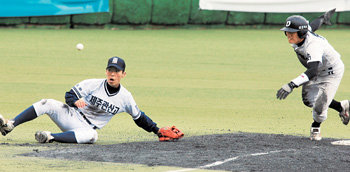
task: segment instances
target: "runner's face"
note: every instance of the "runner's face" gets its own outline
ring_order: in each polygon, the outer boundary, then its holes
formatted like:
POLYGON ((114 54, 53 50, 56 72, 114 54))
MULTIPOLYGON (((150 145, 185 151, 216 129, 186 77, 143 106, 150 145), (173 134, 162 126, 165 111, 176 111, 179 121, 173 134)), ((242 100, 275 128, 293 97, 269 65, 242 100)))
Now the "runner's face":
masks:
POLYGON ((288 40, 289 43, 292 44, 297 44, 303 41, 304 37, 303 39, 299 38, 298 34, 296 33, 298 32, 286 32, 286 36, 288 40))

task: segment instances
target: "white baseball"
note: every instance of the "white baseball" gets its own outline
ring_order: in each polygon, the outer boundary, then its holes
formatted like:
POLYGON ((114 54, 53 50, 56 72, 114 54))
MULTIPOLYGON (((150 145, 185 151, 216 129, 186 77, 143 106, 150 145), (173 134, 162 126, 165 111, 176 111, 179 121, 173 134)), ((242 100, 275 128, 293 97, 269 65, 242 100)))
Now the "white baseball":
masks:
POLYGON ((82 43, 78 43, 76 46, 77 49, 79 50, 83 50, 84 49, 84 45, 82 43))

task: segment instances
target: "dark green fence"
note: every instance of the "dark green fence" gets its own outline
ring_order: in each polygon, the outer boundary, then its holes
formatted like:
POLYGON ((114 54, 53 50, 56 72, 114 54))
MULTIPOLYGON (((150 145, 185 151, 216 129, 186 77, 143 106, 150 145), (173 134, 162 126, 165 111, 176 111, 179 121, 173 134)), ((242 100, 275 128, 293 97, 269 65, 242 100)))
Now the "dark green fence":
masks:
MULTIPOLYGON (((304 15, 307 19, 312 20, 323 13, 260 13, 238 12, 219 11, 199 10, 199 0, 110 0, 110 13, 97 13, 61 16, 26 17, 14 18, 0 18, 0 26, 12 26, 49 25, 59 25, 73 28, 77 26, 95 26, 116 25, 185 25, 189 24, 202 25, 220 24, 225 25, 279 25, 284 23, 287 17, 293 14, 304 15)), ((350 24, 350 12, 337 12, 332 18, 332 23, 344 25, 350 24)))

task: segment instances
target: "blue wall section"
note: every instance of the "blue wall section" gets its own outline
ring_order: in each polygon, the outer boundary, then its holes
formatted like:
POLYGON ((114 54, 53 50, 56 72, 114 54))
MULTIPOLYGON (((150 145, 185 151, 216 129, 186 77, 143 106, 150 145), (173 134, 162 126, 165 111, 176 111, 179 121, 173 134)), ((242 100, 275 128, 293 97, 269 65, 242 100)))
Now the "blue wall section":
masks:
POLYGON ((4 1, 1 1, 0 10, 0 17, 20 17, 37 16, 60 15, 65 15, 85 13, 108 12, 109 10, 109 0, 88 0, 90 1, 82 0, 54 0, 50 1, 36 0, 8 0, 4 1))

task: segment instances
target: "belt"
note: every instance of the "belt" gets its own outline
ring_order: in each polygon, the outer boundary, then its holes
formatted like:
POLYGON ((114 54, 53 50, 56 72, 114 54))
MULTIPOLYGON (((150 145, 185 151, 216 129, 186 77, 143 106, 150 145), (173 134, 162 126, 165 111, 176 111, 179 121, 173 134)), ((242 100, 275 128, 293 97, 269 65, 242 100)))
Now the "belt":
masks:
POLYGON ((95 130, 99 128, 98 127, 91 123, 85 115, 81 112, 79 112, 81 115, 85 120, 88 124, 93 126, 93 130, 94 128, 95 130))

